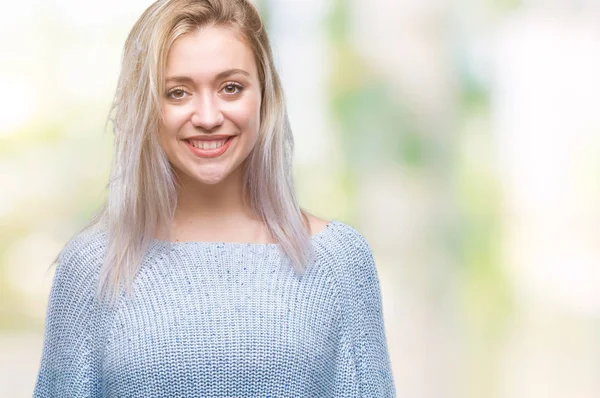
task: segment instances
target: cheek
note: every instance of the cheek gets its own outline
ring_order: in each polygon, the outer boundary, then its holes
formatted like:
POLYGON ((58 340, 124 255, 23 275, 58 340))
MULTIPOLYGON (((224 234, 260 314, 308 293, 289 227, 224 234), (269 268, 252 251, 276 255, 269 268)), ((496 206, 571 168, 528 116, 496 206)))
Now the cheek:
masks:
POLYGON ((260 124, 260 98, 250 98, 234 110, 232 117, 240 129, 244 130, 244 133, 251 135, 257 135, 260 124))
POLYGON ((162 133, 165 137, 177 135, 177 133, 189 118, 189 112, 186 107, 175 107, 167 106, 163 109, 162 114, 163 116, 160 124, 162 133))

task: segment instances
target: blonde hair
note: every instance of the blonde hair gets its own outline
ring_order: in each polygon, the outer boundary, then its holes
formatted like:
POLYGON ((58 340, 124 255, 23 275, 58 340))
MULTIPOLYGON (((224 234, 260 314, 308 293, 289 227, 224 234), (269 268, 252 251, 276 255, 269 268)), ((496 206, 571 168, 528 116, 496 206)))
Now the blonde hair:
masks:
POLYGON ((179 37, 202 27, 209 26, 229 27, 235 30, 254 53, 262 91, 259 135, 255 146, 244 163, 244 195, 253 211, 266 226, 297 272, 304 272, 305 264, 313 259, 314 249, 311 244, 309 223, 306 214, 297 201, 292 174, 293 137, 288 118, 281 82, 274 65, 269 40, 258 11, 248 0, 159 0, 152 4, 137 21, 129 34, 124 46, 120 76, 111 112, 114 132, 114 154, 111 168, 108 197, 100 210, 83 230, 99 228, 107 232, 107 246, 100 273, 97 293, 98 297, 108 294, 112 301, 120 295, 119 288, 123 283, 129 295, 136 273, 153 238, 158 226, 172 225, 177 199, 174 173, 157 137, 167 55, 170 48, 179 37))

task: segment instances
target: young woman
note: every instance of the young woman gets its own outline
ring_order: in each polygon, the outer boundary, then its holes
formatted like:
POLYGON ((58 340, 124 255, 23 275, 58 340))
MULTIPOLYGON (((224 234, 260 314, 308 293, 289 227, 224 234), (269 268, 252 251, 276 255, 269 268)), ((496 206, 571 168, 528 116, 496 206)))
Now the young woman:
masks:
POLYGON ((136 23, 126 41, 114 107, 115 148, 108 199, 96 217, 67 243, 56 260, 57 266, 49 298, 42 356, 34 397, 395 397, 395 392, 384 329, 379 281, 370 246, 359 232, 338 220, 328 221, 310 215, 298 205, 292 179, 293 140, 279 77, 274 67, 269 41, 256 8, 246 0, 160 0, 150 6, 136 23))

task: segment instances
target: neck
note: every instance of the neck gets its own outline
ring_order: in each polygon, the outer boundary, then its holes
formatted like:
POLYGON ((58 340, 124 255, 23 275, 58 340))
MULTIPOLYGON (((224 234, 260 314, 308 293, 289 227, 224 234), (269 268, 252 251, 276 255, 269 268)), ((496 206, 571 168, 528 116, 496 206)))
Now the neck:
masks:
POLYGON ((242 182, 242 172, 236 171, 217 184, 209 185, 200 183, 185 175, 178 175, 177 200, 177 207, 175 211, 175 221, 178 222, 212 224, 214 222, 222 223, 228 221, 253 218, 249 205, 243 196, 242 182))
POLYGON ((184 175, 178 175, 177 193, 178 197, 173 223, 166 231, 157 231, 158 236, 168 240, 179 241, 219 241, 242 242, 273 243, 273 241, 265 226, 256 216, 243 196, 243 176, 240 171, 236 171, 218 184, 211 185, 203 184, 184 175))

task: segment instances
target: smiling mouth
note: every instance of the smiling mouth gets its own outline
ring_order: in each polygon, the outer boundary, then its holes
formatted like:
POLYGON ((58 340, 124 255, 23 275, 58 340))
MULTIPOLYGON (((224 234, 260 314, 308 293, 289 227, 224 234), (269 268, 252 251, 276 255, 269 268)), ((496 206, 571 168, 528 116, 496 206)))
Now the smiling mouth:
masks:
POLYGON ((185 139, 183 140, 192 153, 196 156, 204 158, 210 158, 217 157, 225 153, 230 146, 232 141, 235 136, 233 136, 223 139, 213 140, 201 140, 185 139))
POLYGON ((206 150, 212 150, 217 149, 221 147, 227 143, 232 137, 227 138, 218 140, 194 140, 190 139, 186 140, 191 145, 197 149, 206 150))

